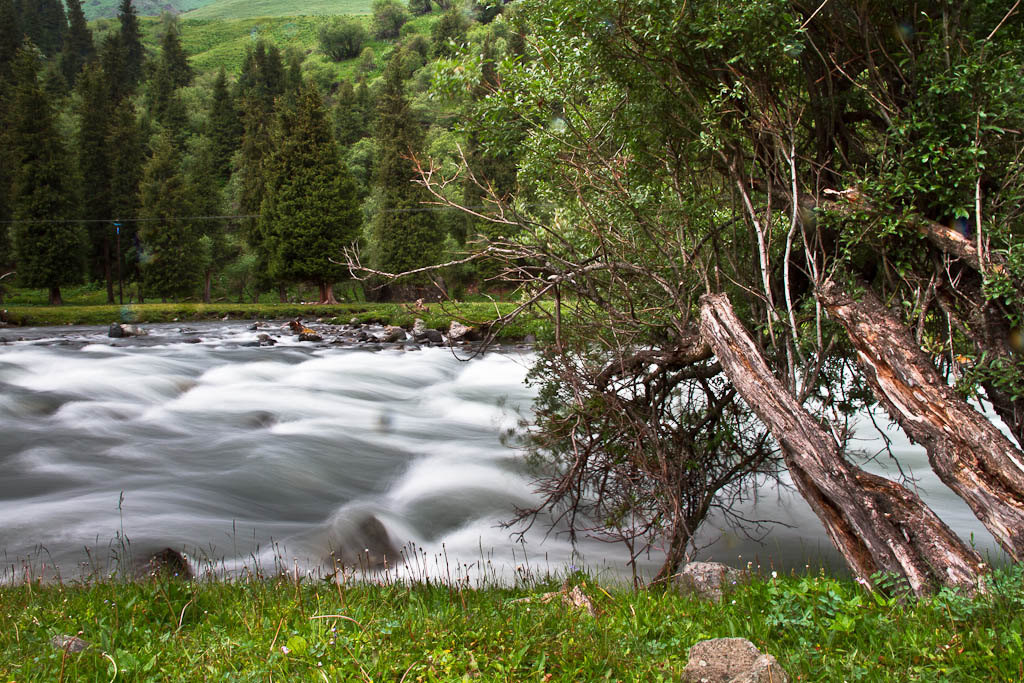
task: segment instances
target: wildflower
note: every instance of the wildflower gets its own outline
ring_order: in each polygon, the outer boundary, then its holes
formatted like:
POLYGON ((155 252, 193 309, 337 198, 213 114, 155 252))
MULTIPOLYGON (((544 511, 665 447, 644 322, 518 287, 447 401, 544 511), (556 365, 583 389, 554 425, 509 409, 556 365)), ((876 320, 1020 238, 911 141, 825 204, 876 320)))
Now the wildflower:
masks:
POLYGON ((290 653, 290 651, 288 647, 286 646, 281 646, 281 651, 286 655, 290 653))
POLYGON ((774 579, 778 578, 777 577, 777 571, 772 571, 771 573, 771 577, 774 579))

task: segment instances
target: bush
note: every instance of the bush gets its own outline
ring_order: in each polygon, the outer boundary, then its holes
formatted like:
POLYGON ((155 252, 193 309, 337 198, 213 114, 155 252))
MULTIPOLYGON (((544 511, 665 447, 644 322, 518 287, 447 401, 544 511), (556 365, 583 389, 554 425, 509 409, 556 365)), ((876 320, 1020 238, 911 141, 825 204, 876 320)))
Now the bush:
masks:
POLYGON ((408 0, 408 9, 411 14, 415 16, 422 16, 428 14, 432 11, 432 4, 431 0, 408 0))
POLYGON ((342 17, 334 20, 326 26, 322 28, 319 34, 319 41, 321 49, 329 58, 336 62, 357 57, 362 49, 364 43, 368 37, 366 29, 359 20, 347 17, 342 17))
POLYGON ((379 39, 390 39, 397 38, 400 34, 401 27, 409 20, 409 12, 396 0, 374 0, 372 7, 372 22, 374 35, 379 39))

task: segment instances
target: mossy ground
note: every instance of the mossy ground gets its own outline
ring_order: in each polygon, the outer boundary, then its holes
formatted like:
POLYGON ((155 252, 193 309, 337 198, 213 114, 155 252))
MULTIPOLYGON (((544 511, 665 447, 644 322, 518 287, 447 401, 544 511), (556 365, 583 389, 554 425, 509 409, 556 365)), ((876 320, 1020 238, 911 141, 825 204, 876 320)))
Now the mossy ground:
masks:
POLYGON ((1024 673, 1024 574, 1019 567, 1000 571, 987 594, 972 598, 946 591, 922 600, 869 594, 855 582, 821 576, 762 577, 727 594, 722 603, 709 603, 671 591, 633 590, 576 573, 564 578, 565 583, 580 587, 593 602, 598 616, 540 597, 563 586, 563 577, 519 582, 516 587, 486 586, 472 589, 426 581, 344 584, 286 577, 236 582, 185 582, 165 577, 135 582, 108 580, 75 585, 24 584, 0 588, 0 681, 112 680, 509 681, 677 681, 686 662, 688 648, 700 639, 742 636, 774 655, 797 681, 1018 681, 1024 673), (93 646, 81 654, 65 654, 50 644, 54 636, 77 634, 93 646))

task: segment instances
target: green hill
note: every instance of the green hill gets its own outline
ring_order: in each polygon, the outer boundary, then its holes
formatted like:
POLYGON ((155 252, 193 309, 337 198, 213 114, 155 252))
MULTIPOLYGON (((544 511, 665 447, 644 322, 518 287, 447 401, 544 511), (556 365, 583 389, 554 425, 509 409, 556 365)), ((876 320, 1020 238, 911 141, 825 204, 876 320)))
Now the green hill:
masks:
MULTIPOLYGON (((216 2, 216 0, 133 0, 133 4, 138 14, 142 16, 155 16, 167 11, 175 14, 189 11, 216 2)), ((91 20, 108 17, 116 17, 120 0, 84 0, 83 9, 87 19, 91 20)))
POLYGON ((203 5, 186 15, 191 19, 233 19, 251 17, 283 17, 368 14, 371 10, 371 0, 306 0, 302 2, 295 2, 288 0, 216 0, 212 2, 208 0, 190 0, 203 5))
MULTIPOLYGON (((175 14, 187 14, 188 18, 215 19, 234 19, 259 17, 321 16, 325 15, 370 14, 371 0, 308 0, 304 2, 295 2, 287 0, 133 0, 134 7, 140 16, 156 16, 166 11, 175 14)), ((120 0, 84 0, 83 9, 88 20, 116 16, 120 0)))

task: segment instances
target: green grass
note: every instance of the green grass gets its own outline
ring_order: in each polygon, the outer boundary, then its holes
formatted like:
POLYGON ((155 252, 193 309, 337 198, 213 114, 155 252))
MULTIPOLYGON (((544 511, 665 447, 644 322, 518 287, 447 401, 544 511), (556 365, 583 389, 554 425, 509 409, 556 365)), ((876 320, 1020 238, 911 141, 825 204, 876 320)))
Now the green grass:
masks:
MULTIPOLYGON (((308 321, 319 319, 335 324, 349 323, 354 317, 357 321, 411 327, 417 317, 423 319, 428 327, 447 330, 452 319, 479 325, 511 312, 516 307, 515 303, 485 301, 438 303, 428 305, 427 310, 417 310, 408 304, 359 302, 330 305, 287 303, 283 304, 271 301, 274 295, 265 295, 260 303, 233 303, 221 302, 208 304, 184 302, 106 305, 104 290, 83 286, 63 290, 65 306, 47 306, 46 290, 14 289, 7 292, 2 308, 11 324, 22 326, 107 325, 115 321, 141 323, 177 322, 221 319, 226 316, 236 320, 280 320, 300 317, 308 321)), ((497 331, 499 339, 521 339, 530 333, 545 339, 551 334, 550 323, 538 317, 524 316, 497 331)))
POLYGON ((796 681, 1017 681, 1024 675, 1024 574, 1019 566, 1000 572, 990 593, 973 599, 947 591, 923 600, 889 598, 868 594, 852 581, 815 576, 762 579, 736 589, 717 605, 672 592, 634 591, 577 574, 567 578, 593 600, 597 617, 541 596, 561 588, 561 580, 524 581, 515 587, 486 586, 476 589, 422 582, 409 585, 392 582, 351 584, 281 578, 238 582, 183 582, 164 577, 129 584, 113 580, 77 585, 24 584, 0 588, 0 681, 116 680, 487 681, 678 681, 690 645, 713 637, 744 637, 776 657, 796 681), (77 635, 93 646, 81 654, 66 654, 49 644, 54 635, 77 635))
POLYGON ((231 19, 261 17, 292 17, 304 15, 354 15, 370 13, 372 2, 368 0, 304 0, 297 2, 291 0, 216 0, 187 14, 188 19, 231 19))
MULTIPOLYGON (((140 16, 156 16, 169 9, 178 12, 186 12, 218 1, 216 0, 133 0, 133 5, 140 16)), ((84 14, 88 20, 107 17, 116 17, 121 0, 84 0, 83 5, 84 14)))

